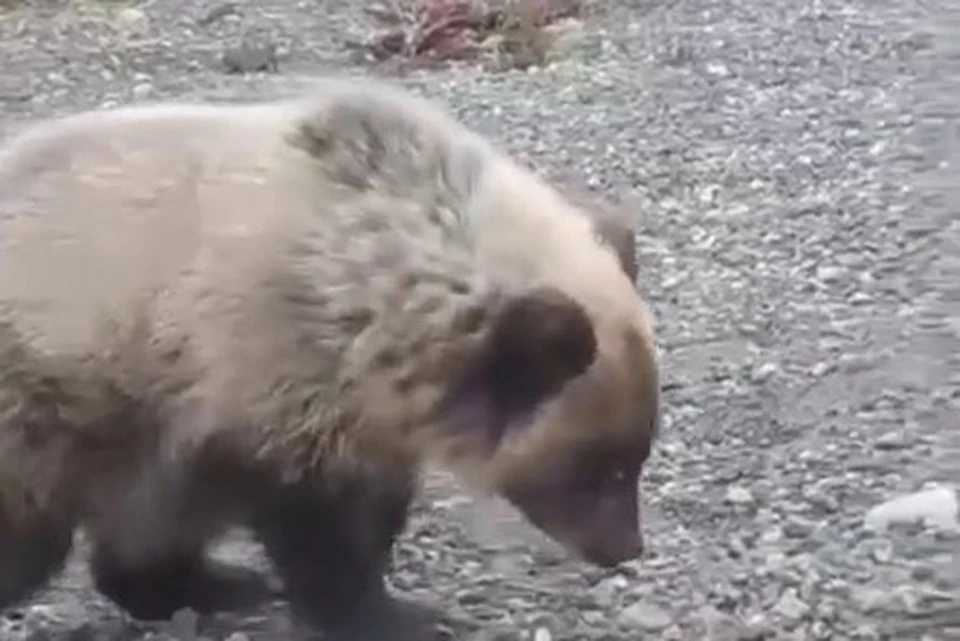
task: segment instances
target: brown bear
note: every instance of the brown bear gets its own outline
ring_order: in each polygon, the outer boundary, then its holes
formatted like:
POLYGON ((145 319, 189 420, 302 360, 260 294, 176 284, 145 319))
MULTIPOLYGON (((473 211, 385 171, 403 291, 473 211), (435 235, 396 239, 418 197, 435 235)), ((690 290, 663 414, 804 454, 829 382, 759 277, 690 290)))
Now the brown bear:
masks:
POLYGON ((229 606, 257 581, 237 568, 213 562, 204 552, 209 540, 235 525, 252 529, 278 571, 295 614, 337 639, 402 638, 404 608, 387 595, 382 572, 424 467, 448 468, 477 491, 503 495, 543 531, 596 565, 612 566, 641 554, 637 480, 657 432, 659 385, 652 322, 637 288, 633 232, 620 218, 590 214, 432 103, 381 81, 329 79, 303 98, 251 104, 159 104, 83 113, 31 126, 0 150, 0 608, 25 599, 59 570, 70 550, 74 528, 81 525, 92 542, 91 567, 96 587, 137 618, 163 618, 185 605, 203 611, 229 606))

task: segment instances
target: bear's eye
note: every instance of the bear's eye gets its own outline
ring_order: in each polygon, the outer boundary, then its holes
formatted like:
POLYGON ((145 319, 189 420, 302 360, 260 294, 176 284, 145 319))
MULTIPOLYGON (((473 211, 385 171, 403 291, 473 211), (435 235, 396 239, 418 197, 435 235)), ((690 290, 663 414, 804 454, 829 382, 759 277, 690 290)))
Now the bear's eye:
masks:
POLYGON ((626 453, 619 447, 614 448, 606 443, 603 447, 584 448, 571 466, 566 467, 565 484, 573 491, 582 491, 592 494, 632 484, 641 463, 633 453, 626 453))
POLYGON ((597 470, 594 475, 594 487, 600 487, 611 488, 624 485, 630 481, 631 475, 629 469, 625 464, 618 462, 610 462, 609 464, 597 470))
POLYGON ((636 476, 635 469, 632 465, 620 464, 613 468, 609 474, 607 482, 609 486, 620 487, 629 485, 635 482, 636 476))

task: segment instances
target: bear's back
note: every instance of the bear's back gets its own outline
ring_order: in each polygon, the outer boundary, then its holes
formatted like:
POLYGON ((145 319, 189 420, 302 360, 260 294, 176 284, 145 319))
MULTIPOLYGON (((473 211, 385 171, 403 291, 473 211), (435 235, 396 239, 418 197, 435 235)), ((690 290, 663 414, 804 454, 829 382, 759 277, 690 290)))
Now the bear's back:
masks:
POLYGON ((222 286, 229 289, 231 278, 240 288, 245 269, 253 269, 273 231, 282 229, 275 216, 298 208, 290 201, 302 192, 283 183, 298 180, 297 172, 281 167, 293 150, 281 143, 285 112, 282 104, 236 106, 175 104, 86 113, 34 126, 0 150, 0 303, 22 332, 38 341, 38 346, 61 353, 89 350, 105 318, 131 319, 157 295, 175 293, 191 275, 231 265, 222 286))

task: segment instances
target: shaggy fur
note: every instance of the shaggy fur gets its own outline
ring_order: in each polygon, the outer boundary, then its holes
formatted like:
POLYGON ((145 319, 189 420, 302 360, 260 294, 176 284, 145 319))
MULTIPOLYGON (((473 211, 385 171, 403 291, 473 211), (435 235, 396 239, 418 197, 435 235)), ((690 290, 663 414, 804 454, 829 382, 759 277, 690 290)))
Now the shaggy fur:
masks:
POLYGON ((233 524, 253 527, 280 573, 295 612, 338 639, 399 638, 401 610, 383 589, 383 569, 423 466, 443 465, 478 490, 503 495, 546 532, 595 564, 612 565, 640 554, 636 482, 657 430, 658 384, 652 325, 632 282, 637 273, 631 230, 619 219, 592 217, 433 105, 381 83, 328 80, 303 100, 230 106, 169 104, 82 114, 32 127, 0 151, 0 608, 28 596, 62 566, 74 526, 85 525, 94 543, 91 563, 98 588, 137 617, 165 617, 184 605, 210 611, 242 600, 256 580, 206 559, 204 544, 233 524))

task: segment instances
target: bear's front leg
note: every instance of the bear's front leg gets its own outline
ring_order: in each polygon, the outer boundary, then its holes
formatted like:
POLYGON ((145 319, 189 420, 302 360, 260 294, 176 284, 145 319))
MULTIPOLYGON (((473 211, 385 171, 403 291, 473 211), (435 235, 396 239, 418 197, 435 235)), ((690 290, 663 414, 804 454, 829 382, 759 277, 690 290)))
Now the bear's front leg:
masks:
POLYGON ((430 610, 388 595, 384 579, 393 543, 405 525, 414 489, 412 481, 337 478, 304 482, 279 488, 275 497, 256 517, 254 527, 284 583, 291 608, 295 616, 325 634, 332 641, 429 640, 432 634, 433 614, 430 610))
POLYGON ((264 577, 254 570, 213 560, 206 555, 202 546, 193 549, 171 550, 165 555, 141 560, 137 565, 121 561, 107 546, 97 545, 94 549, 91 565, 95 586, 101 593, 135 618, 146 620, 167 620, 179 609, 190 608, 200 613, 211 613, 230 610, 238 610, 257 605, 270 596, 269 587, 264 577))
POLYGON ((50 579, 62 569, 72 548, 73 523, 68 519, 57 520, 50 515, 25 515, 6 508, 0 499, 0 611, 27 600, 38 590, 44 587, 50 579))
POLYGON ((267 578, 255 570, 209 558, 207 543, 234 524, 236 513, 230 509, 229 493, 220 489, 227 486, 242 496, 242 485, 231 476, 214 475, 216 483, 186 467, 171 467, 154 462, 139 464, 136 473, 103 494, 94 518, 88 525, 93 545, 90 566, 96 589, 134 617, 146 620, 169 619, 178 609, 189 608, 201 613, 246 609, 262 603, 272 596, 267 578))

